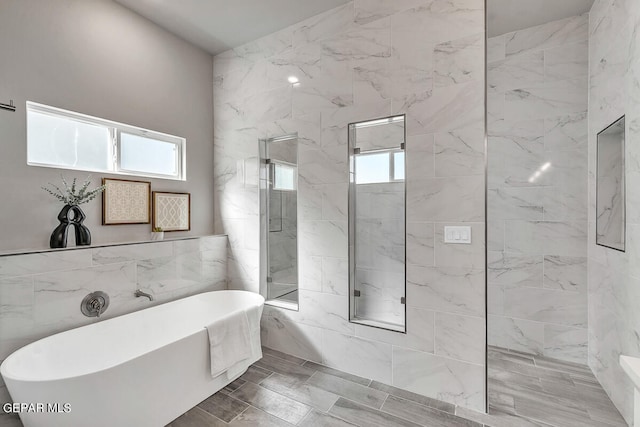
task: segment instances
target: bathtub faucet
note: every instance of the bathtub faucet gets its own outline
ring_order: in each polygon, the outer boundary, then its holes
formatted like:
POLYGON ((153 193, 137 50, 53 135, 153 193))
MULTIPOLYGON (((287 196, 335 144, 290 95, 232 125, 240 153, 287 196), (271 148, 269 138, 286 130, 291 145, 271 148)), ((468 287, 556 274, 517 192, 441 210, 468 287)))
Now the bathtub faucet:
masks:
POLYGON ((135 292, 135 296, 138 297, 146 297, 150 300, 148 301, 153 301, 154 299, 152 295, 143 291, 139 289, 138 288, 135 292))

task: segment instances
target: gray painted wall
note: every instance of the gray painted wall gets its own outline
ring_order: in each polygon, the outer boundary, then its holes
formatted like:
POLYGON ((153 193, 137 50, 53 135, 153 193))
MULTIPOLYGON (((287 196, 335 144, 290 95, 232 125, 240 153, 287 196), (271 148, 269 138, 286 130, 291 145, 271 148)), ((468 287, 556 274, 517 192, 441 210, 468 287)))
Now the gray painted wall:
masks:
MULTIPOLYGON (((192 235, 212 234, 213 230, 213 77, 211 56, 118 4, 108 0, 3 0, 0 6, 0 102, 14 101, 19 108, 15 113, 0 111, 0 188, 2 236, 0 240, 0 251, 47 247, 61 204, 39 188, 48 182, 59 182, 61 170, 26 166, 26 125, 25 104, 28 100, 180 136, 187 138, 187 182, 151 179, 153 190, 192 192, 192 235)), ((83 206, 95 243, 148 240, 151 225, 101 226, 101 200, 83 206)), ((76 171, 63 171, 66 177, 85 178, 88 173, 76 171)), ((105 174, 93 173, 96 185, 105 174)), ((177 232, 169 237, 180 237, 177 232)))

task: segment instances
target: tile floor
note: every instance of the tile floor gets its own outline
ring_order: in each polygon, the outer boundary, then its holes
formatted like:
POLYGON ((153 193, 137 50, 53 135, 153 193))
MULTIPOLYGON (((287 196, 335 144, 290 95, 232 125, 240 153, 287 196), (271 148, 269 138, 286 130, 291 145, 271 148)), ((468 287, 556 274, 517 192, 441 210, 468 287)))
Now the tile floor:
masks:
MULTIPOLYGON (((295 425, 309 427, 357 426, 366 427, 406 427, 411 426, 452 427, 463 426, 520 427, 627 426, 588 367, 491 347, 489 351, 489 387, 490 415, 482 414, 349 374, 265 348, 263 358, 251 367, 243 376, 181 416, 166 427, 274 427, 295 425)), ((22 426, 16 416, 5 416, 0 419, 1 426, 22 426)))
POLYGON ((167 427, 272 426, 289 426, 322 427, 345 426, 378 427, 407 426, 452 427, 463 426, 521 427, 622 426, 626 425, 588 368, 491 347, 489 353, 489 371, 490 415, 482 414, 349 374, 265 348, 263 359, 252 366, 243 376, 174 421, 167 427))

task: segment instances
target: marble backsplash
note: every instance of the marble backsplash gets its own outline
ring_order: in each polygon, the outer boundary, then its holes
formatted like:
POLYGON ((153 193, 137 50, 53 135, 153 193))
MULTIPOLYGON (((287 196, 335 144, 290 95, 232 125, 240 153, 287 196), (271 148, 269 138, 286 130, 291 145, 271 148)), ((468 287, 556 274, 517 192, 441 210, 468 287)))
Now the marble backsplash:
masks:
POLYGON ((260 219, 258 160, 258 139, 297 133, 299 148, 298 224, 300 275, 299 312, 266 306, 263 321, 263 341, 266 346, 368 378, 478 410, 484 410, 485 345, 484 226, 484 0, 418 0, 386 1, 356 0, 214 57, 214 115, 216 232, 229 234, 229 287, 259 291, 260 219), (406 113, 407 335, 350 323, 348 295, 348 124, 406 113), (469 225, 473 231, 472 245, 444 244, 444 225, 469 225), (299 84, 289 84, 288 76, 298 77, 299 84))
POLYGON ((580 15, 488 39, 488 282, 489 344, 515 350, 586 364, 587 351, 587 135, 588 15, 580 15))
MULTIPOLYGON (((227 236, 209 236, 190 239, 56 251, 0 257, 0 362, 19 348, 46 336, 198 293, 226 289, 227 236), (80 310, 80 303, 87 294, 98 290, 106 292, 110 297, 110 305, 100 319, 85 317, 80 310), (138 288, 155 296, 152 303, 145 297, 135 298, 134 293, 138 288)), ((0 399, 3 403, 9 399, 3 382, 0 386, 0 399)))

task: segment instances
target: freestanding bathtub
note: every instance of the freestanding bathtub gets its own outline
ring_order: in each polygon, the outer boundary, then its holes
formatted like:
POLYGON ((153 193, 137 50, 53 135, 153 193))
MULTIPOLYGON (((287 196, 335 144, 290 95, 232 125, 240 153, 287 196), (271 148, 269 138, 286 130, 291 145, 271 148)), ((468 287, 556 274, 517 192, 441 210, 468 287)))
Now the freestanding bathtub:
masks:
POLYGON ((164 426, 233 380, 224 373, 216 378, 211 377, 208 335, 205 326, 213 323, 216 319, 240 309, 247 309, 251 334, 252 353, 241 373, 261 356, 259 326, 264 300, 259 294, 242 291, 217 291, 197 295, 61 333, 39 340, 16 351, 3 362, 0 371, 15 404, 28 403, 35 412, 21 412, 20 416, 25 427, 157 427, 164 426))

